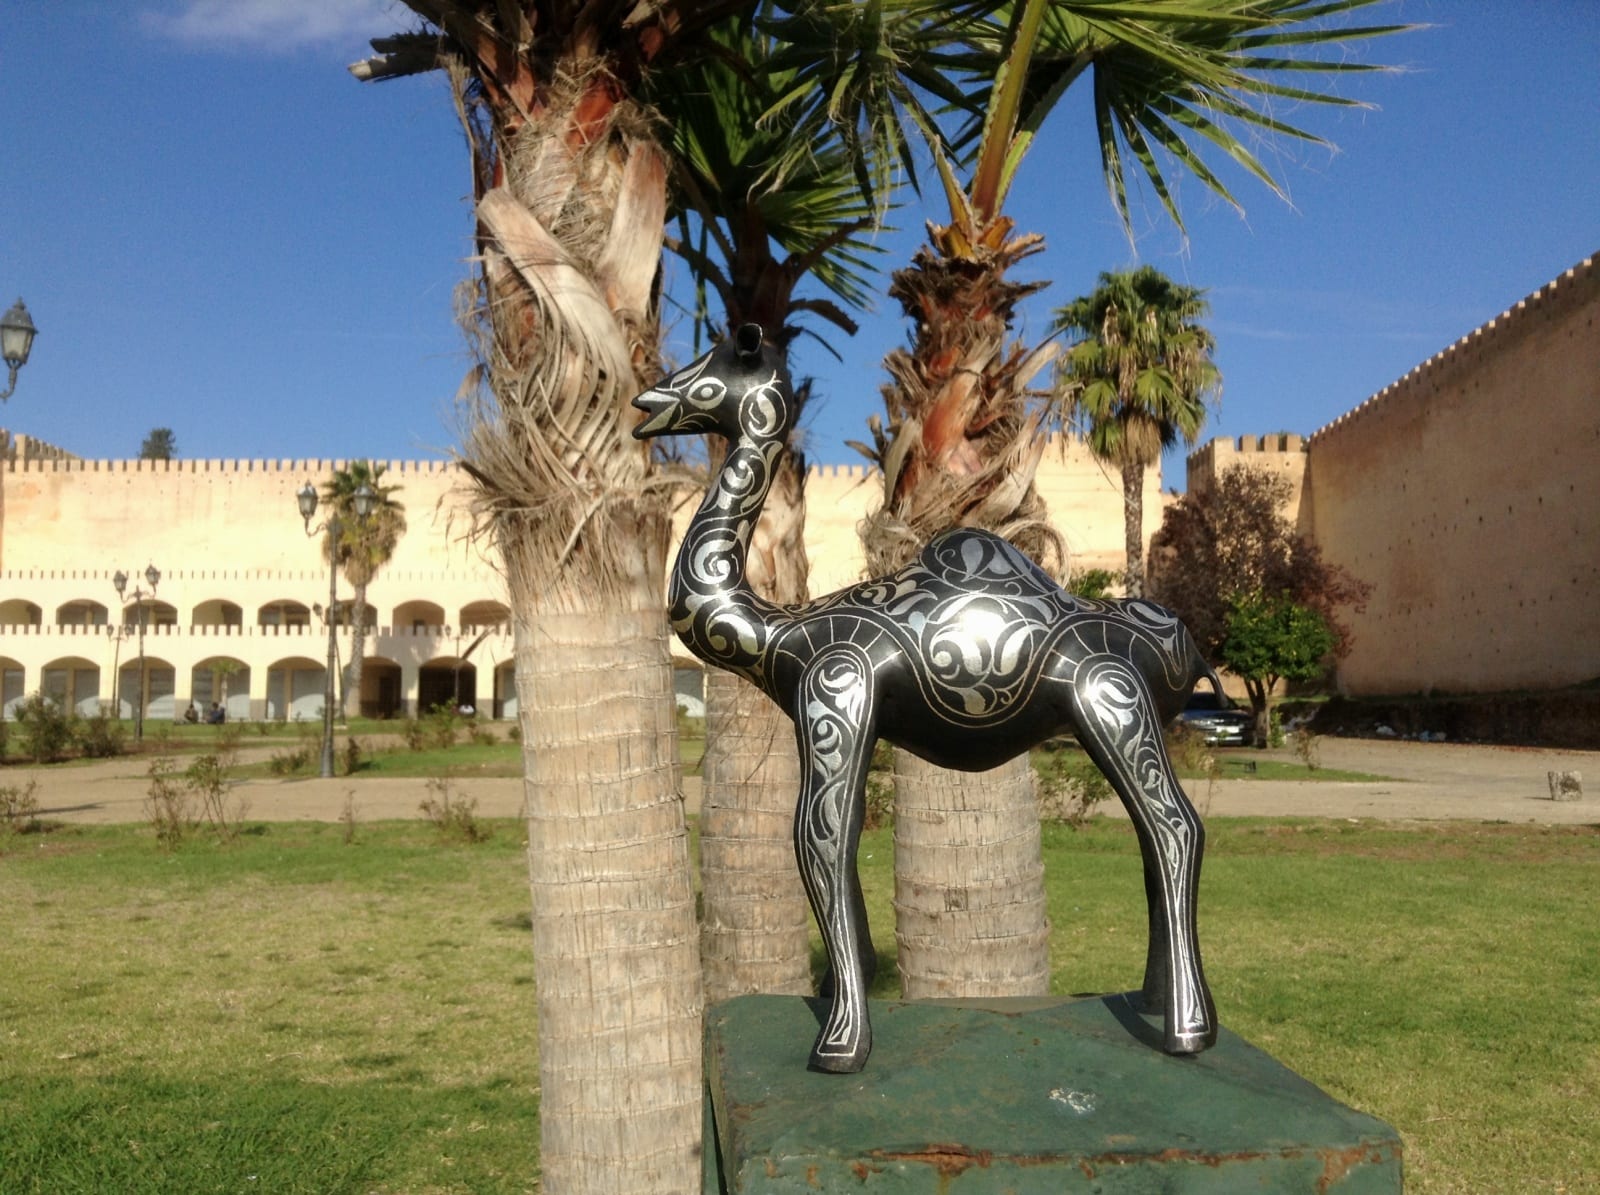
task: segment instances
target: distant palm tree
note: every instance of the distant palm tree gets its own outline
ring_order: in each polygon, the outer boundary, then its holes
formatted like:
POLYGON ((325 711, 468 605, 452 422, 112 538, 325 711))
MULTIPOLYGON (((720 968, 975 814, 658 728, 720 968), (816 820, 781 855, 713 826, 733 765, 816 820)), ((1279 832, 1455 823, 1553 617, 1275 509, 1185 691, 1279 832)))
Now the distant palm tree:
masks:
POLYGON ((391 497, 402 487, 380 483, 387 466, 366 461, 351 461, 346 469, 336 469, 330 481, 324 485, 322 498, 336 519, 340 534, 336 544, 330 532, 324 539, 323 552, 325 560, 337 563, 354 593, 349 619, 352 630, 352 655, 346 666, 340 704, 346 718, 359 713, 367 621, 366 590, 380 568, 390 560, 406 527, 403 505, 391 497), (356 514, 354 497, 363 484, 368 485, 377 496, 371 513, 364 519, 356 514))
POLYGON ((1198 322, 1209 310, 1203 291, 1173 281, 1151 266, 1131 271, 1101 274, 1097 289, 1057 310, 1056 327, 1072 341, 1058 368, 1058 386, 1071 422, 1084 434, 1093 455, 1121 469, 1125 504, 1126 591, 1129 596, 1143 596, 1143 487, 1146 468, 1158 461, 1163 450, 1181 439, 1187 445, 1196 444, 1207 413, 1207 401, 1220 391, 1221 375, 1211 358, 1215 345, 1211 333, 1198 322))

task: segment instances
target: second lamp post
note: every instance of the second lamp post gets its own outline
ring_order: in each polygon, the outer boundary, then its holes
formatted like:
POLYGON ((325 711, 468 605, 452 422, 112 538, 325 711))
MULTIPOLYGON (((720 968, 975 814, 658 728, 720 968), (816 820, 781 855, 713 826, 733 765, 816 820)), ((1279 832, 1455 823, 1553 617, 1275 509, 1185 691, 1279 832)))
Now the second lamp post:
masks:
MULTIPOLYGON (((323 715, 323 735, 319 776, 330 779, 334 774, 333 717, 335 697, 335 674, 337 670, 337 650, 335 612, 340 540, 344 529, 340 513, 335 505, 323 523, 313 527, 311 522, 320 500, 316 489, 309 480, 297 493, 297 503, 309 538, 326 531, 330 545, 330 570, 329 597, 326 613, 328 638, 323 715)), ((377 493, 364 481, 353 494, 352 503, 357 519, 364 522, 376 505, 377 493)))
MULTIPOLYGON (((138 610, 139 693, 134 704, 135 712, 135 738, 142 741, 144 708, 147 696, 147 664, 144 648, 144 639, 146 623, 146 598, 153 600, 161 574, 152 563, 145 571, 144 577, 149 586, 148 594, 139 586, 135 587, 132 597, 138 610)), ((120 599, 124 599, 128 575, 119 569, 113 576, 113 583, 120 599)))

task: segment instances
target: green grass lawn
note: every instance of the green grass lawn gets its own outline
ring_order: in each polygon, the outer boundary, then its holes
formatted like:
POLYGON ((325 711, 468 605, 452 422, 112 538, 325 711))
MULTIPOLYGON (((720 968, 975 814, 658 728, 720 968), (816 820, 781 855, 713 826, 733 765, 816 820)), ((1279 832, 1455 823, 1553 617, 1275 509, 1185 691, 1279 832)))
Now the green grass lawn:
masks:
MULTIPOLYGON (((265 824, 223 847, 199 838, 166 855, 146 827, 81 828, 0 839, 0 1187, 5 1192, 519 1192, 537 1189, 537 1063, 522 828, 503 821, 484 845, 446 845, 425 822, 359 824, 350 843, 341 825, 265 824)), ((1343 1101, 1394 1123, 1406 1139, 1408 1190, 1416 1193, 1600 1191, 1600 966, 1593 897, 1600 889, 1600 829, 1219 819, 1213 823, 1201 890, 1201 940, 1222 1021, 1343 1101)), ((1126 823, 1103 818, 1081 832, 1045 828, 1056 992, 1121 991, 1138 985, 1144 957, 1144 909, 1137 851, 1126 823)), ((889 831, 866 834, 860 859, 883 966, 878 995, 894 995, 889 831)))

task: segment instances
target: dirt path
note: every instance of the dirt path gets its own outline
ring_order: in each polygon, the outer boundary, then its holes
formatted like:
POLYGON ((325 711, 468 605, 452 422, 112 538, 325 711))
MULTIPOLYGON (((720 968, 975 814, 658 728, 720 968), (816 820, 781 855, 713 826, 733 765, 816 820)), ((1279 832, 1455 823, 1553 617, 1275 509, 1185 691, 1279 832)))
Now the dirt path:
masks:
MULTIPOLYGON (((1322 766, 1393 778, 1377 782, 1346 783, 1317 781, 1229 780, 1208 787, 1201 781, 1186 786, 1204 816, 1306 816, 1411 820, 1459 819, 1560 824, 1600 824, 1600 753, 1439 743, 1325 738, 1319 742, 1322 766), (1546 773, 1552 770, 1582 771, 1586 790, 1582 800, 1560 803, 1549 800, 1546 773)), ((254 779, 237 783, 234 796, 248 804, 247 819, 264 821, 339 820, 349 800, 360 820, 418 817, 422 801, 430 795, 426 779, 336 779, 254 779)), ((148 783, 145 760, 129 757, 110 761, 51 768, 10 767, 0 774, 0 784, 22 786, 36 778, 41 815, 55 820, 88 823, 144 821, 148 783)), ((516 778, 454 780, 452 795, 475 798, 480 816, 515 817, 522 813, 522 782, 516 778)), ((699 810, 699 780, 688 776, 684 793, 690 812, 699 810)), ((1276 751, 1257 755, 1293 761, 1292 752, 1276 751)))

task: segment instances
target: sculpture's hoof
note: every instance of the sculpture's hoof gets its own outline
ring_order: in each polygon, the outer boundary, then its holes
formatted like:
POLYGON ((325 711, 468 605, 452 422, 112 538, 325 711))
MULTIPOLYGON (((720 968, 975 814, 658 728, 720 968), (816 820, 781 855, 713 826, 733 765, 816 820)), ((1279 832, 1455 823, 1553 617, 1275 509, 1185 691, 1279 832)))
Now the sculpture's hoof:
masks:
POLYGON ((1198 1054, 1215 1045, 1217 1038, 1217 1032, 1214 1026, 1209 1028, 1200 1028, 1179 1032, 1167 1031, 1163 1050, 1168 1054, 1181 1056, 1198 1054))
POLYGON ((860 1072, 864 1067, 870 1053, 870 1042, 859 1043, 853 1050, 845 1051, 835 1045, 824 1051, 820 1038, 811 1053, 808 1066, 813 1071, 835 1074, 851 1074, 860 1072))

